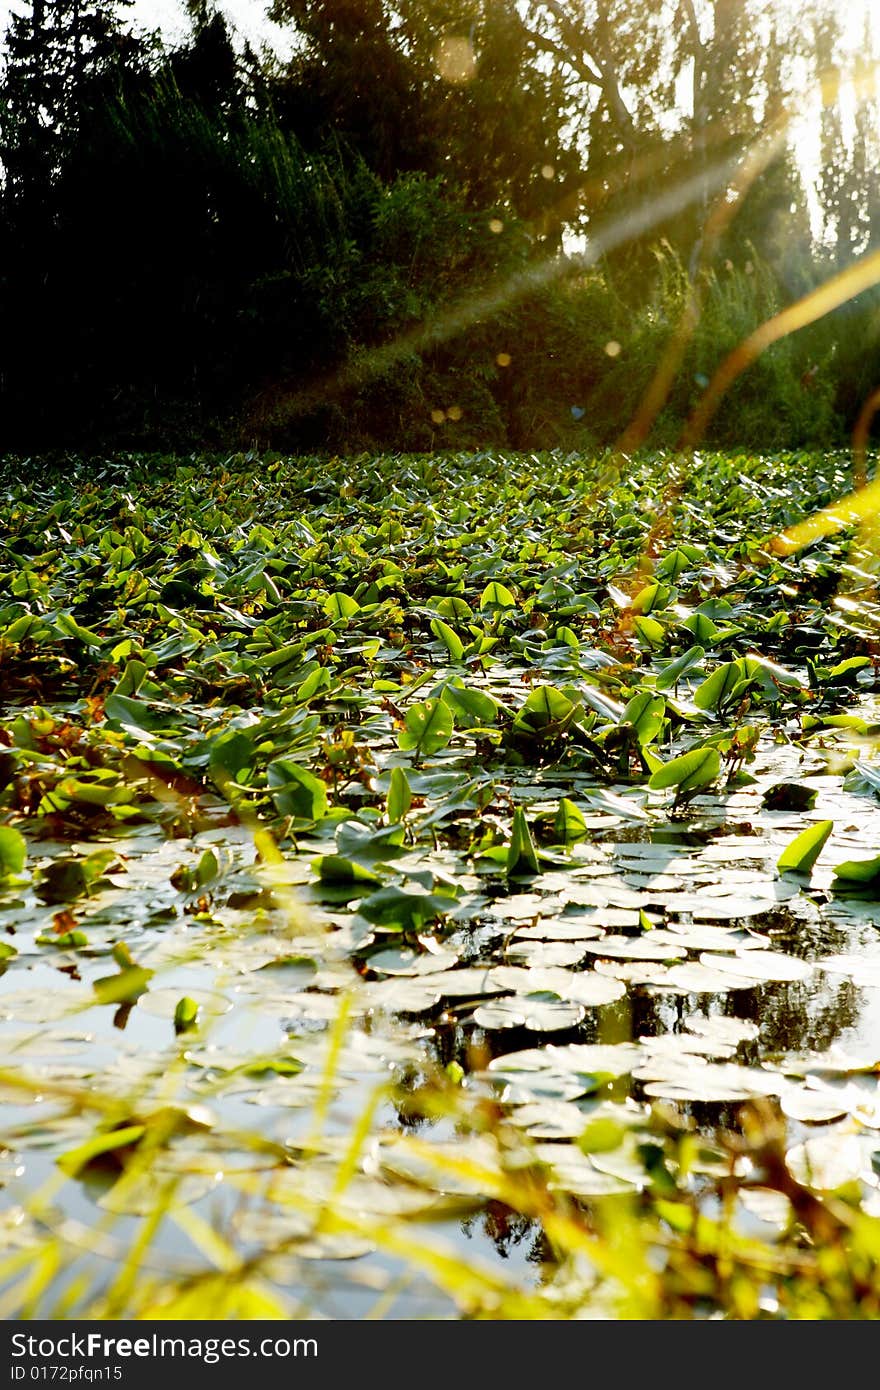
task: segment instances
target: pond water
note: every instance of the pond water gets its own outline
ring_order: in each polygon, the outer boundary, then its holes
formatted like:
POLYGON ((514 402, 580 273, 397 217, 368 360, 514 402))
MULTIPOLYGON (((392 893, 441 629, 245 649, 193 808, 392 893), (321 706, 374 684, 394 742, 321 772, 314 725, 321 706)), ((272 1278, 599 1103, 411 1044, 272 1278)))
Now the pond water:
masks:
MULTIPOLYGON (((450 849, 385 845, 396 874, 456 877, 460 892, 438 926, 427 922, 408 945, 358 912, 376 886, 315 882, 312 865, 334 842, 302 839, 275 864, 261 860, 252 830, 226 824, 171 839, 153 825, 97 840, 36 845, 45 864, 106 849, 112 856, 91 895, 76 905, 76 924, 88 943, 67 949, 36 944, 59 928, 58 905, 7 887, 0 908, 16 948, 0 979, 0 1028, 5 1068, 17 1067, 28 1085, 3 1088, 6 1242, 56 1238, 66 1253, 52 1287, 56 1301, 84 1274, 95 1291, 111 1288, 145 1214, 164 1191, 170 1208, 144 1257, 144 1280, 199 1269, 211 1247, 204 1230, 221 1234, 224 1249, 260 1257, 268 1282, 315 1315, 335 1318, 452 1316, 455 1304, 404 1255, 397 1259, 369 1229, 418 1214, 417 1230, 528 1289, 546 1282, 553 1263, 540 1225, 463 1178, 396 1148, 395 1137, 416 1137, 445 1155, 489 1156, 463 1119, 491 1097, 566 1190, 581 1201, 638 1188, 642 1179, 625 1140, 608 1152, 584 1153, 575 1141, 590 1121, 618 1112, 635 1134, 652 1101, 669 1104, 704 1128, 734 1123, 738 1105, 753 1096, 777 1097, 786 1120, 792 1162, 861 1183, 866 1210, 880 1210, 872 1156, 880 1146, 880 905, 862 892, 835 893, 834 867, 880 846, 880 809, 870 789, 846 791, 828 753, 765 742, 750 770, 754 780, 721 796, 704 794, 673 816, 666 797, 621 784, 589 809, 590 834, 533 873, 505 878, 491 861, 463 860, 450 849), (67 1175, 57 1162, 91 1140, 104 1111, 114 1123, 174 1112, 180 1133, 124 1182, 120 1162, 92 1160, 67 1175), (810 876, 779 874, 775 863, 805 817, 767 804, 781 783, 816 791, 808 821, 834 820, 834 837, 810 876), (364 1231, 321 1231, 320 1218, 355 1129, 372 1103, 338 1199, 364 1231), (123 942, 145 986, 96 1004, 96 982, 132 968, 109 954, 123 942), (434 1074, 458 1079, 458 1113, 433 1115, 419 1101, 434 1074), (192 869, 213 853, 218 873, 180 898, 181 869, 192 869), (184 998, 199 1006, 195 1028, 177 1030, 174 1013, 184 998)), ((581 793, 551 776, 541 799, 581 793)), ((428 782, 458 761, 444 754, 422 771, 428 782)), ((207 799, 202 819, 220 815, 207 799)))
POLYGON ((826 1228, 799 1229, 813 1195, 844 1194, 847 1212, 880 1216, 880 704, 877 697, 874 543, 832 535, 791 556, 760 541, 850 486, 840 457, 643 459, 630 467, 548 454, 521 458, 121 462, 23 481, 7 466, 0 503, 0 1317, 616 1317, 619 1289, 644 1316, 712 1315, 712 1295, 688 1285, 669 1235, 698 1212, 801 1258, 826 1228), (672 1303, 648 1302, 635 1269, 669 1272, 672 1303), (651 1249, 639 1248, 633 1213, 657 1215, 651 1249))

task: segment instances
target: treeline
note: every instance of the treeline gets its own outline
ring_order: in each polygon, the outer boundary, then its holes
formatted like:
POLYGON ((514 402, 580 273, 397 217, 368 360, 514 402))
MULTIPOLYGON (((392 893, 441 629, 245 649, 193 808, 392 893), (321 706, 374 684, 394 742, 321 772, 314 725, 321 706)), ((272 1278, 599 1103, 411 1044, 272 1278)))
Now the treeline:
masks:
MULTIPOLYGON (((702 311, 649 440, 671 446, 723 354, 768 316, 876 244, 880 227, 877 108, 870 89, 871 32, 847 38, 827 0, 805 2, 799 24, 768 0, 579 0, 542 0, 276 0, 270 14, 294 36, 289 59, 237 43, 223 14, 203 0, 189 3, 190 35, 175 46, 131 26, 124 0, 30 0, 10 23, 0 95, 0 412, 0 450, 246 446, 335 450, 579 446, 612 442, 629 423, 696 291, 702 311), (796 154, 813 140, 820 172, 808 197, 796 154), (826 102, 814 127, 789 122, 813 90, 826 102), (565 253, 586 236, 590 262, 565 253)), ((712 443, 766 448, 842 441, 880 371, 878 295, 871 294, 771 349, 731 390, 712 426, 712 443)))

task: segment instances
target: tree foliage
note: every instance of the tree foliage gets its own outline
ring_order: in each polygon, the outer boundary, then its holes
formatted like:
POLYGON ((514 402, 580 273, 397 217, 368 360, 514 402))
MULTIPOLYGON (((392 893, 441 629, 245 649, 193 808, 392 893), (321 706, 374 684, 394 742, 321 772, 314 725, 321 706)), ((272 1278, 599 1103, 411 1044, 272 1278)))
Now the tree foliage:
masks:
MULTIPOLYGON (((876 243, 880 215, 873 170, 880 145, 867 30, 861 48, 848 45, 834 10, 814 0, 794 27, 774 0, 340 0, 273 0, 270 15, 292 35, 288 58, 240 46, 211 0, 190 0, 190 35, 174 45, 130 25, 127 0, 32 0, 10 21, 0 99, 3 355, 0 372, 5 447, 114 441, 170 444, 258 432, 265 443, 427 447, 447 443, 609 441, 625 426, 698 282, 706 313, 657 429, 673 437, 721 352, 777 308, 876 243), (820 165, 810 204, 797 151, 805 126, 786 122, 807 88, 825 93, 818 133, 820 165), (541 267, 575 234, 608 239, 607 250, 589 276, 547 276, 541 267)), ((764 424, 794 430, 787 442, 822 442, 856 412, 871 360, 850 362, 835 320, 752 371, 755 411, 739 412, 743 428, 759 428, 758 400, 772 378, 764 424)), ((715 438, 730 434, 722 411, 715 438)))

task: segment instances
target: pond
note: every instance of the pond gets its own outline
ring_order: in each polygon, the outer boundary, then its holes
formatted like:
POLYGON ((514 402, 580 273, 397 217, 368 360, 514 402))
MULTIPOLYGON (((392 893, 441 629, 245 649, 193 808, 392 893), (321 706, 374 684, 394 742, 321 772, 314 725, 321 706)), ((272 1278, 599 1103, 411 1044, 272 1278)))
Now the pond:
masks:
MULTIPOLYGON (((880 818, 871 573, 851 542, 768 566, 766 552, 742 559, 727 532, 730 508, 754 512, 750 532, 790 519, 785 494, 769 496, 762 462, 735 460, 719 493, 717 463, 694 471, 705 510, 681 508, 652 574, 635 581, 655 517, 657 461, 598 497, 585 464, 546 456, 499 471, 484 460, 273 465, 279 497, 243 468, 143 470, 121 499, 115 478, 9 494, 17 563, 0 576, 1 607, 4 869, 0 886, 3 1133, 0 1241, 5 1316, 569 1317, 710 1315, 718 1294, 688 1288, 673 1260, 665 1293, 613 1266, 614 1232, 656 1268, 632 1214, 659 1199, 666 1231, 676 1230, 675 1208, 718 1216, 744 1241, 798 1240, 804 1192, 880 1219, 880 818), (580 500, 569 516, 556 495, 560 480, 580 500)), ((776 1292, 769 1286, 734 1311, 774 1316, 776 1292)), ((825 459, 818 476, 826 488, 842 466, 825 459)))

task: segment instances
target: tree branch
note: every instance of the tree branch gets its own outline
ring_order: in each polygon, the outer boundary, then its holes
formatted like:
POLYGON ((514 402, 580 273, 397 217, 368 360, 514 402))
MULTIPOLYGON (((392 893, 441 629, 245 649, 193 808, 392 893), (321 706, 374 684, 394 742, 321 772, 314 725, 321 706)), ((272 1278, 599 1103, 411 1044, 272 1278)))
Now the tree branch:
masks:
POLYGON ((569 65, 581 79, 600 89, 609 107, 620 135, 627 144, 634 145, 636 141, 635 124, 631 113, 623 100, 619 80, 608 37, 609 26, 604 0, 599 2, 599 21, 592 36, 571 17, 560 0, 531 0, 531 9, 536 12, 543 10, 552 16, 557 26, 560 42, 529 30, 530 35, 537 45, 569 65))

